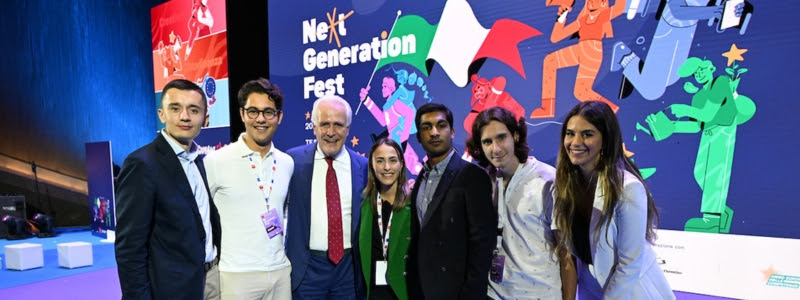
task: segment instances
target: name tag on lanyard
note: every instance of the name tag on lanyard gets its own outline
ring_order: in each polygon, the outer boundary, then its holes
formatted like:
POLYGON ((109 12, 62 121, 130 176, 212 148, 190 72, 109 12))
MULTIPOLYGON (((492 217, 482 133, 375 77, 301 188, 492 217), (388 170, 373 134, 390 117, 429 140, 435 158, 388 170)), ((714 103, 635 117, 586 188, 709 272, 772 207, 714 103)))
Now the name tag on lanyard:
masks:
POLYGON ((269 238, 272 238, 282 233, 283 231, 282 222, 278 214, 277 210, 273 208, 266 212, 261 215, 261 220, 268 234, 269 238))
MULTIPOLYGON (((392 215, 394 215, 390 212, 388 221, 386 231, 383 230, 383 207, 381 195, 379 193, 376 200, 377 220, 377 223, 380 235, 382 237, 381 241, 382 249, 382 257, 387 259, 387 255, 389 243, 389 234, 391 229, 392 215)), ((380 260, 375 262, 375 279, 376 285, 387 285, 386 276, 388 268, 388 264, 387 260, 380 260)))
POLYGON ((502 283, 505 260, 505 255, 500 254, 500 250, 502 247, 502 234, 506 217, 505 212, 505 187, 503 184, 503 179, 499 176, 496 182, 498 189, 498 199, 497 203, 498 211, 497 241, 495 250, 493 252, 489 276, 492 281, 496 283, 502 283))
POLYGON ((386 275, 388 268, 388 262, 384 260, 380 260, 382 261, 376 261, 375 270, 375 281, 376 285, 387 285, 386 275))
POLYGON ((277 170, 277 161, 273 153, 273 159, 272 172, 268 187, 265 187, 255 163, 252 158, 252 155, 248 157, 251 165, 250 167, 253 172, 256 179, 257 186, 264 196, 267 211, 261 214, 260 217, 261 221, 267 232, 270 239, 275 237, 283 232, 283 223, 276 209, 274 208, 270 209, 269 202, 273 187, 275 174, 277 170))
POLYGON ((490 271, 490 280, 496 283, 502 283, 505 259, 504 255, 499 254, 499 251, 494 251, 490 271))

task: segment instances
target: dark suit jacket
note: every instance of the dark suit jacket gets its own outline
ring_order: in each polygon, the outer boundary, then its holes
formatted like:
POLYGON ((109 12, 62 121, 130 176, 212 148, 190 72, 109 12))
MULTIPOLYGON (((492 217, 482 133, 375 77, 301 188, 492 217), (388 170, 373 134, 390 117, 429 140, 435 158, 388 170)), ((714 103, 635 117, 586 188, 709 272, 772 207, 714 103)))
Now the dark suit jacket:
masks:
POLYGON ((409 299, 487 299, 488 273, 491 263, 491 254, 496 242, 497 215, 492 203, 492 185, 487 173, 481 168, 459 158, 458 154, 454 154, 447 166, 437 187, 421 224, 417 216, 416 203, 418 193, 422 193, 420 186, 423 176, 419 177, 411 194, 412 206, 412 218, 411 227, 412 240, 409 250, 408 277, 409 299))
MULTIPOLYGON (((290 183, 288 195, 288 214, 286 242, 286 252, 292 266, 291 274, 292 290, 297 289, 305 274, 310 256, 309 244, 310 240, 311 191, 315 152, 317 148, 317 143, 292 148, 287 152, 295 162, 294 171, 290 183)), ((354 269, 357 295, 363 292, 363 280, 357 259, 360 212, 362 198, 361 194, 366 184, 367 174, 367 159, 345 147, 350 156, 351 164, 352 203, 351 240, 354 269)))
MULTIPOLYGON (((160 133, 154 141, 130 154, 124 162, 120 173, 116 201, 117 217, 115 251, 123 299, 202 299, 204 292, 205 272, 203 266, 205 258, 205 232, 199 211, 188 180, 176 154, 160 133)), ((220 254, 220 226, 218 213, 209 193, 209 200, 213 242, 220 254)), ((195 160, 207 188, 206 175, 201 155, 195 160)))
MULTIPOLYGON (((394 292, 398 299, 403 300, 408 298, 406 279, 407 274, 406 269, 408 248, 410 243, 411 204, 409 200, 402 209, 393 212, 391 228, 389 235, 388 264, 386 276, 388 284, 394 292)), ((372 281, 372 266, 373 234, 374 226, 378 225, 374 221, 376 214, 368 201, 375 201, 370 199, 366 199, 361 208, 361 224, 359 240, 359 250, 361 264, 364 278, 367 289, 367 299, 370 292, 369 286, 372 281)))

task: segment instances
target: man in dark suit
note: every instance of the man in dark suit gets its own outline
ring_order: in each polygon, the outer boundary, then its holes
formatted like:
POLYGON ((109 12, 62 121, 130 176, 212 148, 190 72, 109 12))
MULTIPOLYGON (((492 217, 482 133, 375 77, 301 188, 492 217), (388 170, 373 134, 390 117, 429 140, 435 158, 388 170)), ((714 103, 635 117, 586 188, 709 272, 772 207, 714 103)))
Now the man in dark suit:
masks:
POLYGON ((210 199, 202 159, 193 140, 199 133, 206 116, 207 106, 203 91, 195 84, 186 80, 173 80, 164 87, 158 116, 165 127, 153 142, 131 153, 124 162, 119 177, 119 187, 117 191, 117 218, 115 252, 123 299, 219 299, 218 272, 215 265, 218 260, 220 240, 220 227, 218 211, 210 199))
POLYGON ((429 103, 420 107, 416 114, 417 137, 426 152, 428 158, 423 171, 417 179, 411 194, 412 206, 411 244, 409 249, 408 282, 410 299, 487 299, 488 273, 491 262, 491 252, 495 245, 497 218, 492 202, 492 184, 487 174, 482 168, 462 160, 452 147, 454 133, 452 112, 446 106, 436 103, 429 103))
POLYGON ((352 113, 350 105, 339 96, 324 96, 314 103, 311 117, 317 142, 291 149, 287 153, 294 159, 295 167, 289 187, 286 250, 292 266, 291 277, 293 299, 363 299, 364 285, 357 257, 361 196, 367 177, 367 159, 344 146, 348 136, 352 113))

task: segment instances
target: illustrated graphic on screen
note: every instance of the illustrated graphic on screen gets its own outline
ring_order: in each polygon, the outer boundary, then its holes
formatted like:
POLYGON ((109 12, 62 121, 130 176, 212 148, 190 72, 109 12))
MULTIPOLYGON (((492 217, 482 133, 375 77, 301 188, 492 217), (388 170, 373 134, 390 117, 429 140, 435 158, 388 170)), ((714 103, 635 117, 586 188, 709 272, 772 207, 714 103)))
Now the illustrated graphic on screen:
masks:
POLYGON ((163 41, 159 41, 158 48, 158 52, 161 64, 164 69, 163 77, 170 81, 176 79, 184 79, 185 77, 181 72, 183 67, 180 55, 180 50, 182 47, 181 37, 171 32, 169 36, 170 41, 169 45, 165 46, 163 41))
MULTIPOLYGON (((639 128, 652 135, 656 141, 661 141, 676 133, 701 134, 694 170, 694 177, 702 192, 700 210, 702 217, 692 218, 685 222, 684 231, 716 233, 730 233, 734 211, 727 205, 727 201, 736 139, 737 127, 751 119, 755 113, 756 106, 750 98, 737 92, 741 74, 747 72, 747 68, 741 68, 736 64, 726 69, 727 74, 714 78, 715 67, 711 61, 691 56, 678 68, 678 75, 682 78, 692 76, 701 86, 697 87, 691 82, 686 82, 683 89, 692 96, 691 105, 681 104, 672 104, 667 108, 676 118, 671 120, 663 110, 647 116, 646 121, 650 129, 639 128), (689 120, 679 120, 687 116, 689 120)), ((726 52, 729 66, 736 60, 744 60, 741 56, 747 49, 739 49, 733 44, 730 52, 726 52)))
POLYGON ((386 100, 382 107, 378 106, 373 99, 368 96, 370 86, 361 89, 359 97, 363 102, 363 106, 367 108, 382 127, 387 128, 384 134, 404 146, 404 157, 408 170, 416 176, 423 167, 421 161, 413 148, 407 144, 409 136, 418 132, 414 121, 416 110, 414 102, 417 92, 430 103, 431 99, 423 78, 418 76, 416 72, 403 69, 395 70, 391 65, 384 71, 393 73, 394 76, 383 77, 381 88, 381 94, 386 100))
POLYGON ((191 16, 188 22, 189 35, 188 44, 186 48, 186 54, 187 60, 195 41, 199 37, 211 34, 210 28, 214 25, 214 20, 210 10, 207 4, 209 0, 193 0, 191 11, 191 16))
MULTIPOLYGON (((160 108, 160 91, 170 81, 176 79, 186 79, 195 83, 203 89, 207 99, 207 117, 202 127, 230 126, 228 89, 229 89, 226 17, 225 12, 225 1, 217 0, 170 0, 151 8, 151 31, 152 35, 155 105, 160 108)), ((156 128, 161 129, 164 125, 156 119, 156 128)))
POLYGON ((572 11, 570 7, 559 7, 559 16, 553 27, 550 39, 552 43, 557 43, 577 33, 579 37, 578 43, 555 51, 545 56, 543 63, 542 88, 542 98, 541 106, 533 110, 530 115, 530 119, 547 118, 555 118, 556 83, 557 70, 564 68, 578 66, 573 92, 576 99, 583 102, 595 100, 607 103, 616 113, 620 108, 592 89, 592 88, 603 59, 603 38, 613 38, 612 20, 621 15, 627 9, 626 5, 628 1, 618 0, 610 8, 607 0, 586 0, 584 6, 574 21, 565 26, 567 15, 572 11))
MULTIPOLYGON (((621 41, 614 44, 610 63, 612 72, 622 70, 623 77, 619 95, 620 99, 628 97, 635 88, 645 100, 655 100, 660 98, 668 87, 679 80, 677 70, 686 60, 692 47, 696 29, 700 20, 713 20, 721 15, 729 0, 717 5, 708 6, 709 0, 668 0, 666 1, 651 1, 647 6, 640 9, 642 16, 655 12, 658 19, 656 28, 644 61, 627 45, 621 41)), ((739 34, 744 34, 750 19, 752 7, 749 3, 746 15, 742 18, 746 3, 742 2, 734 6, 735 17, 740 17, 739 34)))
POLYGON ((92 228, 97 230, 99 232, 105 232, 106 228, 114 228, 115 224, 113 218, 114 215, 109 200, 103 197, 97 197, 92 204, 91 212, 92 214, 92 228))
POLYGON ((395 62, 407 63, 418 69, 427 77, 430 73, 434 61, 438 63, 456 86, 465 87, 469 82, 469 76, 476 73, 487 58, 497 59, 510 67, 525 79, 525 73, 517 45, 522 41, 541 34, 539 31, 519 21, 504 18, 496 20, 491 28, 487 29, 478 22, 470 4, 463 0, 455 0, 446 2, 438 25, 431 25, 422 17, 415 15, 405 15, 397 19, 388 37, 390 39, 404 36, 413 33, 416 37, 416 52, 412 55, 405 55, 383 58, 377 63, 376 71, 386 65, 395 62))
POLYGON ((471 80, 473 83, 472 90, 472 97, 470 101, 471 110, 465 118, 463 123, 465 132, 471 135, 472 126, 477 115, 484 110, 496 106, 502 107, 511 111, 517 118, 525 116, 525 109, 505 90, 506 86, 506 78, 503 76, 498 76, 491 79, 491 81, 486 78, 479 77, 477 74, 473 74, 471 80))
MULTIPOLYGON (((216 92, 216 80, 212 77, 210 75, 206 74, 199 82, 195 82, 199 85, 206 95, 207 103, 207 112, 210 111, 212 107, 217 101, 216 92)), ((210 118, 207 113, 207 116, 204 122, 203 127, 209 127, 210 118)))

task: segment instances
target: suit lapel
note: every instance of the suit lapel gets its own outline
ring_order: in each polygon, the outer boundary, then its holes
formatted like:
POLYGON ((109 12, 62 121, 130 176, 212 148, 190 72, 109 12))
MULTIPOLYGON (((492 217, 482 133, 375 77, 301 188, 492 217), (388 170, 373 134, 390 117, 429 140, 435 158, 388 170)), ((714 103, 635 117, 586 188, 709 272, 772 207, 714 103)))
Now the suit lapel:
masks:
POLYGON ((421 225, 419 220, 420 218, 417 211, 417 198, 420 188, 422 180, 426 175, 426 171, 423 169, 419 174, 416 179, 410 195, 411 211, 412 232, 418 232, 421 225))
POLYGON ((204 155, 200 154, 194 161, 197 166, 202 178, 205 185, 205 187, 210 198, 211 193, 210 192, 208 183, 207 178, 206 171, 204 167, 204 163, 203 158, 204 160, 204 155))
POLYGON ((220 255, 221 251, 219 246, 221 241, 220 236, 221 229, 218 211, 215 205, 209 186, 207 179, 206 171, 204 167, 204 159, 205 155, 201 154, 194 160, 197 166, 203 180, 208 197, 209 205, 209 216, 211 224, 212 234, 212 239, 214 243, 217 247, 217 255, 220 255))
POLYGON ((314 157, 317 145, 316 143, 311 145, 304 150, 304 157, 302 160, 303 164, 300 170, 302 181, 301 187, 308 187, 309 192, 305 193, 301 193, 303 199, 296 199, 294 201, 301 200, 306 207, 300 211, 305 216, 301 219, 307 222, 298 228, 309 228, 305 235, 307 238, 304 242, 307 247, 310 237, 311 199, 311 192, 314 163, 314 157))
MULTIPOLYGON (((373 220, 373 215, 371 211, 371 206, 366 203, 360 208, 362 219, 361 219, 358 248, 361 260, 362 271, 365 277, 365 282, 371 282, 372 270, 371 272, 372 246, 373 232, 372 228, 373 220)), ((368 201, 372 201, 367 199, 366 199, 368 201)))
POLYGON ((351 238, 356 241, 357 237, 357 230, 360 218, 361 191, 365 185, 364 182, 364 172, 361 171, 365 169, 354 156, 359 155, 348 148, 345 148, 348 152, 350 156, 351 166, 350 165, 351 175, 351 199, 352 203, 351 232, 351 238))
POLYGON ((426 210, 421 227, 425 226, 430 218, 441 202, 455 177, 456 172, 459 168, 460 164, 460 157, 454 152, 437 186, 432 200, 429 204, 426 210))
POLYGON ((409 244, 409 240, 407 239, 410 235, 410 224, 411 208, 410 203, 407 203, 405 207, 397 211, 393 212, 392 221, 392 226, 394 230, 390 230, 389 259, 390 263, 394 262, 401 261, 408 250, 409 244))
POLYGON ((601 241, 606 240, 598 237, 605 236, 605 230, 606 226, 605 223, 599 223, 605 202, 605 198, 603 194, 603 182, 598 180, 595 190, 592 210, 590 220, 590 252, 592 256, 592 260, 596 263, 595 259, 597 250, 598 242, 601 241), (600 226, 600 235, 596 236, 600 239, 595 239, 595 235, 593 233, 598 230, 597 226, 600 226))
MULTIPOLYGON (((160 154, 158 158, 159 163, 167 176, 162 180, 167 180, 173 182, 169 185, 179 190, 179 193, 184 197, 181 197, 183 201, 187 201, 195 218, 198 228, 203 232, 203 236, 205 236, 204 228, 195 197, 192 192, 190 184, 181 164, 177 156, 163 135, 159 134, 156 139, 155 143, 156 149, 160 154)), ((201 168, 201 174, 205 174, 204 168, 201 168)), ((206 177, 202 176, 205 182, 206 177)))

